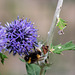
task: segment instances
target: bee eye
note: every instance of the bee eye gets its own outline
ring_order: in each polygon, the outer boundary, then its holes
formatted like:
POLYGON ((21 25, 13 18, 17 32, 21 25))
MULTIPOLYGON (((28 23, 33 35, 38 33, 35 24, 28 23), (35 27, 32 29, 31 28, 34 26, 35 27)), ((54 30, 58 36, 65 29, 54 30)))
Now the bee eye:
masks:
POLYGON ((27 57, 26 57, 27 59, 29 58, 27 57))
POLYGON ((26 61, 30 60, 29 59, 28 55, 27 57, 26 55, 24 59, 26 60, 24 61, 26 61))
POLYGON ((27 60, 29 60, 29 57, 27 56, 24 58, 27 60))

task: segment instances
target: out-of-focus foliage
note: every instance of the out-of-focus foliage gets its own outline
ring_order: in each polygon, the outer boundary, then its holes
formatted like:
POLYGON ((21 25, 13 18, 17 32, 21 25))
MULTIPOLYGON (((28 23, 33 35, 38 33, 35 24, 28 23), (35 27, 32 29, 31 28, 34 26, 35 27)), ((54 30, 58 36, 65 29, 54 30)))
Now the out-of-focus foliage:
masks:
POLYGON ((3 65, 4 63, 5 58, 7 58, 7 56, 2 53, 0 53, 0 60, 3 65))

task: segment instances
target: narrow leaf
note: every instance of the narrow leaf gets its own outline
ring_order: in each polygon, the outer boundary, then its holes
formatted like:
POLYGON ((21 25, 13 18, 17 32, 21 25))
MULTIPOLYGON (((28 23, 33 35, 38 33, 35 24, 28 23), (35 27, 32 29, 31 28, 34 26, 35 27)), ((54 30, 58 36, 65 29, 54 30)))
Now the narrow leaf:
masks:
POLYGON ((67 25, 66 21, 62 20, 64 19, 58 18, 58 21, 56 26, 58 26, 60 30, 63 30, 66 26, 67 25))
POLYGON ((21 58, 19 58, 20 61, 25 62, 25 60, 21 58))
POLYGON ((56 27, 57 25, 60 30, 58 32, 59 36, 60 35, 64 34, 63 30, 65 29, 67 25, 66 21, 62 20, 64 19, 58 18, 57 24, 56 27))
POLYGON ((69 50, 75 50, 75 45, 74 42, 73 44, 71 40, 70 42, 68 42, 63 45, 59 44, 60 45, 53 46, 54 51, 52 51, 54 52, 52 53, 61 54, 62 51, 69 50))

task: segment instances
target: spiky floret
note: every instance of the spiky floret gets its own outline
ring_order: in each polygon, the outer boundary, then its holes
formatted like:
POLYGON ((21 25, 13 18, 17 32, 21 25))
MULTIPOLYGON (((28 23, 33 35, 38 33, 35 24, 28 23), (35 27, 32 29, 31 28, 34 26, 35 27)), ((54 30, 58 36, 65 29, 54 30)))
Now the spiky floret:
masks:
POLYGON ((7 22, 6 26, 5 24, 6 28, 6 37, 8 40, 6 46, 6 51, 10 50, 9 51, 10 54, 13 50, 13 55, 15 55, 17 53, 20 55, 26 54, 27 56, 28 53, 33 51, 32 48, 33 50, 34 46, 37 46, 37 28, 36 30, 33 26, 33 23, 32 25, 30 19, 28 22, 26 17, 26 19, 20 19, 18 18, 17 20, 13 21, 10 23, 7 22))
POLYGON ((1 53, 3 48, 4 49, 7 42, 6 35, 6 28, 2 26, 0 26, 0 51, 1 53))

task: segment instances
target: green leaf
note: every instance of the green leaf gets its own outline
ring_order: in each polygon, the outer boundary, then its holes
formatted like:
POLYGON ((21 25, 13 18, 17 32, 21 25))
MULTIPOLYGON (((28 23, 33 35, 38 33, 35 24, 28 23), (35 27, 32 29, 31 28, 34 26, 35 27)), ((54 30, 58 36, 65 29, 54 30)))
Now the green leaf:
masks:
POLYGON ((9 58, 5 55, 2 55, 2 58, 9 58))
POLYGON ((2 58, 1 63, 4 64, 4 59, 3 60, 2 58))
POLYGON ((25 60, 20 58, 19 59, 20 61, 25 62, 25 60))
POLYGON ((66 26, 67 25, 66 21, 62 20, 64 19, 58 18, 58 21, 56 26, 58 26, 60 30, 63 30, 66 26))
POLYGON ((60 54, 61 54, 62 51, 69 50, 75 50, 75 45, 74 42, 73 44, 71 40, 70 42, 68 42, 63 45, 60 44, 56 46, 53 46, 54 51, 53 52, 53 53, 60 54))
POLYGON ((4 62, 5 58, 9 58, 7 56, 2 53, 0 53, 0 59, 2 64, 4 64, 4 62))
POLYGON ((30 64, 26 63, 26 65, 27 75, 40 75, 40 67, 38 65, 34 64, 30 64))

